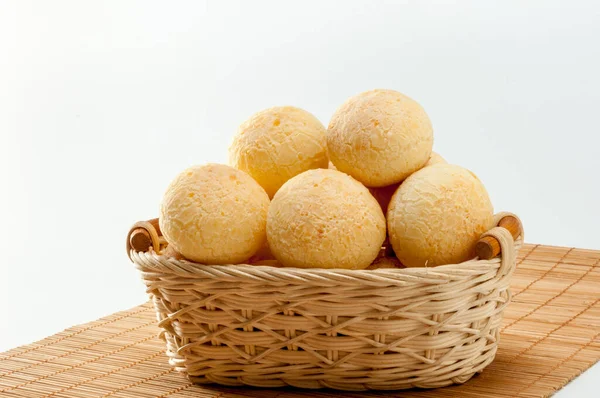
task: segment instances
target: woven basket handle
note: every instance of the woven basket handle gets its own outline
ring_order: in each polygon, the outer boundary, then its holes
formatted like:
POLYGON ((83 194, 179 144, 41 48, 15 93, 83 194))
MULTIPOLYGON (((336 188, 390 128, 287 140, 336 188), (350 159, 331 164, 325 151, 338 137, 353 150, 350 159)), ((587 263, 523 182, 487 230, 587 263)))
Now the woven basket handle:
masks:
POLYGON ((146 252, 153 248, 156 253, 160 251, 161 244, 163 240, 159 225, 158 218, 157 218, 146 221, 141 221, 134 224, 130 229, 127 236, 126 249, 129 257, 132 249, 138 252, 146 252))
MULTIPOLYGON (((494 238, 500 246, 501 259, 501 263, 499 271, 499 274, 504 276, 509 275, 514 271, 516 265, 515 261, 516 253, 515 240, 512 233, 507 229, 501 226, 497 226, 482 235, 482 239, 488 237, 494 238)), ((502 219, 508 216, 514 217, 518 221, 519 229, 518 237, 523 240, 523 231, 521 222, 516 215, 509 213, 501 213, 495 216, 498 225, 502 219)))
MULTIPOLYGON (((494 234, 484 233, 476 245, 476 254, 480 259, 489 260, 501 254, 502 250, 502 246, 499 238, 494 234)), ((512 237, 514 242, 523 232, 522 224, 519 218, 514 214, 506 212, 495 214, 495 225, 504 229, 507 230, 512 237)))

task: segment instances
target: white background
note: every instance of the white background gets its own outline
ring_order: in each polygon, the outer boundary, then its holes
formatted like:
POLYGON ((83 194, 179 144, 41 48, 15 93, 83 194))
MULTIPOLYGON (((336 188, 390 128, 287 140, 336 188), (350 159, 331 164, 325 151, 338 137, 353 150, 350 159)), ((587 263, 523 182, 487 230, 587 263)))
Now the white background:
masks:
MULTIPOLYGON (((155 217, 161 196, 172 177, 186 166, 210 161, 227 162, 227 148, 237 126, 254 112, 269 106, 289 104, 308 109, 326 124, 335 108, 351 95, 373 88, 394 88, 414 98, 425 107, 435 127, 435 149, 449 161, 470 168, 485 182, 497 210, 511 210, 523 218, 529 242, 600 249, 598 234, 600 193, 598 175, 600 168, 600 3, 593 1, 462 1, 458 2, 256 1, 169 2, 129 1, 14 1, 0 1, 0 241, 4 250, 0 258, 0 351, 38 339, 66 328, 144 302, 144 289, 124 250, 125 235, 132 222, 155 217)), ((559 395, 590 396, 600 374, 597 365, 559 395)))

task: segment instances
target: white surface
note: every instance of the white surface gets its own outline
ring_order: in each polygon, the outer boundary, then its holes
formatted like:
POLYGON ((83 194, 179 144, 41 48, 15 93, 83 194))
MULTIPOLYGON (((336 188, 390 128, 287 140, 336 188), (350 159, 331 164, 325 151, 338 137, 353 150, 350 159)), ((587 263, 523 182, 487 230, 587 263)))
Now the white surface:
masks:
MULTIPOLYGON (((92 2, 70 1, 36 2, 0 1, 0 233, 4 250, 0 262, 0 351, 36 340, 69 326, 142 303, 145 298, 143 287, 124 250, 124 236, 133 221, 155 217, 160 197, 172 177, 187 165, 209 161, 226 162, 226 150, 237 125, 254 112, 272 105, 291 104, 310 110, 326 124, 334 109, 351 94, 377 87, 398 89, 419 101, 428 112, 435 126, 435 149, 452 162, 471 168, 485 183, 497 208, 516 212, 523 218, 529 242, 600 249, 597 228, 600 219, 598 110, 600 103, 600 4, 594 1, 428 2, 223 2, 92 2)), ((598 365, 561 392, 559 396, 595 396, 600 372, 598 365)))

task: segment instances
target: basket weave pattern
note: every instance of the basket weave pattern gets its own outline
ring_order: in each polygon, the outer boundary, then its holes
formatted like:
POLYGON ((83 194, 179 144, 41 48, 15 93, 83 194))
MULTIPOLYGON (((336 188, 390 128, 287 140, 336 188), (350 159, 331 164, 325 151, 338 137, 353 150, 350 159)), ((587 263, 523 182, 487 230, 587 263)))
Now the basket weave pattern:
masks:
MULTIPOLYGON (((473 260, 458 264, 427 268, 360 270, 336 270, 281 268, 248 265, 206 266, 148 253, 131 251, 130 255, 140 272, 154 303, 171 365, 183 372, 194 382, 265 387, 294 386, 304 388, 330 388, 346 390, 379 390, 417 387, 432 388, 465 382, 492 362, 496 353, 503 310, 510 301, 509 281, 515 267, 516 254, 522 243, 522 233, 515 243, 507 230, 496 226, 487 233, 497 238, 501 246, 501 256, 490 260, 473 260)), ((497 214, 497 221, 507 213, 497 214)))

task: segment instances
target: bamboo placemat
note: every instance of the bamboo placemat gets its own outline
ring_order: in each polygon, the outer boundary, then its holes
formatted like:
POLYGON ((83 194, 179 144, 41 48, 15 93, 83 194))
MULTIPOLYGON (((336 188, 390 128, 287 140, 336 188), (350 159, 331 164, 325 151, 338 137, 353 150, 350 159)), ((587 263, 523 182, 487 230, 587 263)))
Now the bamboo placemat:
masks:
POLYGON ((509 397, 522 396, 533 397, 548 396, 600 359, 600 251, 530 245, 526 245, 520 252, 512 287, 514 297, 505 314, 504 327, 496 360, 482 373, 463 385, 434 390, 412 390, 393 393, 351 393, 331 391, 306 391, 291 389, 262 390, 247 388, 234 389, 215 386, 197 386, 190 384, 184 376, 170 369, 165 356, 163 342, 159 340, 153 309, 149 303, 82 325, 73 327, 39 342, 0 354, 0 397, 57 397, 87 398, 98 397, 177 398, 190 397, 213 398, 238 397, 283 398, 348 396, 353 397, 376 396, 429 397, 509 397))

